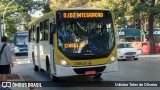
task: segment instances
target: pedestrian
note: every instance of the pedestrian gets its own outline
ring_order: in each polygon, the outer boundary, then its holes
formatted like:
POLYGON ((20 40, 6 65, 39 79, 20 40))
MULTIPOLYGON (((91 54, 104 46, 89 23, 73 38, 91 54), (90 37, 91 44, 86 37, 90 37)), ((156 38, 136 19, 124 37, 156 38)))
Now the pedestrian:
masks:
MULTIPOLYGON (((11 72, 11 67, 13 67, 13 63, 12 59, 13 61, 11 54, 11 50, 9 45, 7 45, 7 37, 6 36, 2 36, 1 38, 0 49, 0 84, 3 84, 1 83, 7 81, 7 74, 10 74, 11 72)), ((6 88, 5 90, 12 90, 8 88, 9 89, 6 88)), ((1 88, 2 90, 2 87, 1 88)))

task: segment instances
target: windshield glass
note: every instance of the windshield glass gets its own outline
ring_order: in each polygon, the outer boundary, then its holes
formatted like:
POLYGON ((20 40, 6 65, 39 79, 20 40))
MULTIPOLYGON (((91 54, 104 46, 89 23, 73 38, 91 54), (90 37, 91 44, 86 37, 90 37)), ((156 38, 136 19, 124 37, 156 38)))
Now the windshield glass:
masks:
POLYGON ((111 20, 93 20, 95 21, 88 20, 78 21, 72 20, 72 22, 65 21, 61 22, 58 23, 58 46, 61 51, 66 53, 69 54, 87 54, 85 55, 90 54, 103 54, 106 52, 107 52, 113 48, 114 44, 114 33, 113 26, 111 20))
POLYGON ((16 45, 27 45, 28 41, 27 35, 23 36, 17 36, 16 39, 16 45))
POLYGON ((132 44, 118 44, 118 48, 134 48, 130 45, 132 44))

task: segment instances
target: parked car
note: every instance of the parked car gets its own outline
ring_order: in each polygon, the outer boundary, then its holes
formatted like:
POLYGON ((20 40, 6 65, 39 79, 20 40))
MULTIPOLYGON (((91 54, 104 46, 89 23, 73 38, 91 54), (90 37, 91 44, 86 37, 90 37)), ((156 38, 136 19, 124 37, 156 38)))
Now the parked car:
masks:
POLYGON ((133 59, 134 60, 138 60, 138 56, 139 56, 137 49, 132 46, 131 43, 124 42, 122 43, 118 43, 118 47, 117 45, 118 51, 118 60, 124 60, 128 59, 132 60, 133 59))

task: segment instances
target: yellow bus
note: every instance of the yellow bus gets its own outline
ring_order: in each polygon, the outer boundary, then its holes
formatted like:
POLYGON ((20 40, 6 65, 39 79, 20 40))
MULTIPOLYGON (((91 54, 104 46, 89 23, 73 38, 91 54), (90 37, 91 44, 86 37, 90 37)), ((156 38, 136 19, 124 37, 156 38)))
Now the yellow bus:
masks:
POLYGON ((113 19, 111 11, 103 9, 83 9, 79 8, 77 9, 61 9, 54 11, 52 11, 37 19, 30 22, 29 24, 30 28, 29 33, 29 55, 29 59, 33 61, 34 70, 37 71, 42 69, 49 72, 52 80, 55 81, 62 77, 81 75, 83 76, 85 75, 92 76, 95 78, 101 77, 102 73, 105 73, 113 71, 117 71, 117 56, 116 35, 116 31, 115 31, 113 19))

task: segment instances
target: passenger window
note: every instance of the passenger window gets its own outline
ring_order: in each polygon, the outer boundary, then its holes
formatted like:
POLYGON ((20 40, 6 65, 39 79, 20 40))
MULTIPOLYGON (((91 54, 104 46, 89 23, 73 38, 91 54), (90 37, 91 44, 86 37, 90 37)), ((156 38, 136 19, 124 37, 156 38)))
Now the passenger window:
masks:
POLYGON ((48 39, 48 33, 49 35, 48 30, 45 30, 44 33, 44 41, 47 41, 48 39))

